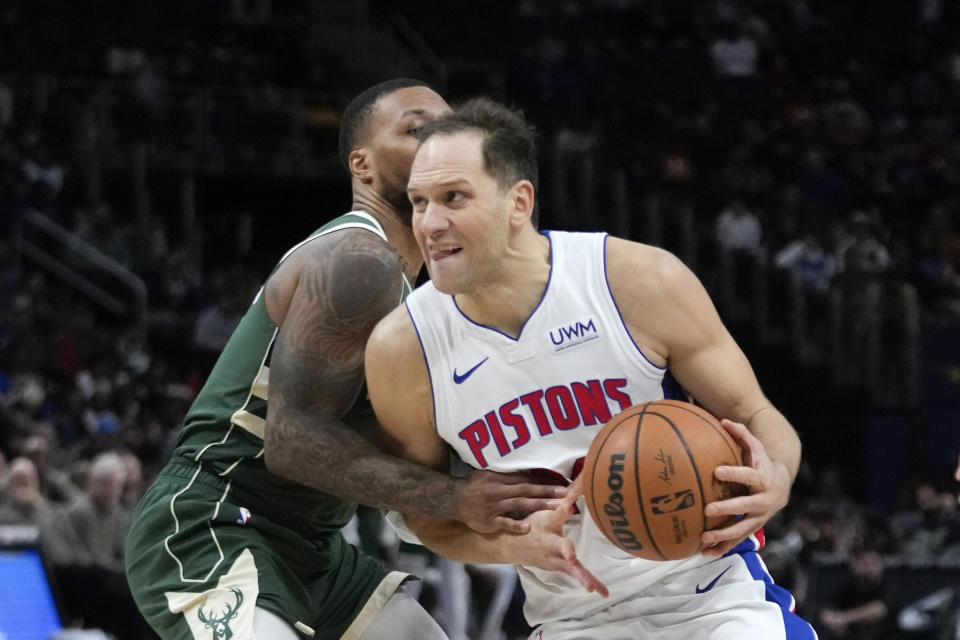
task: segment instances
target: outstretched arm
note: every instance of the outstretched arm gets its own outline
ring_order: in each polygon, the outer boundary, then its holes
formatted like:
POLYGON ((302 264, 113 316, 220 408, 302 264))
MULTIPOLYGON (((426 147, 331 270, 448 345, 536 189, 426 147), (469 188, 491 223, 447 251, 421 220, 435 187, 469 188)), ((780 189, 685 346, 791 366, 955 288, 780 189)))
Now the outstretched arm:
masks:
POLYGON ((529 531, 525 533, 514 533, 503 531, 487 534, 480 534, 455 521, 413 517, 405 519, 408 526, 428 548, 439 554, 464 563, 494 563, 531 566, 566 574, 577 580, 587 592, 595 592, 604 597, 610 595, 607 587, 577 559, 573 542, 563 535, 563 525, 574 512, 574 503, 582 493, 582 476, 568 488, 568 494, 555 509, 535 512, 528 516, 529 531))
MULTIPOLYGON (((284 261, 268 282, 264 292, 268 312, 279 328, 271 360, 269 409, 266 423, 264 449, 265 460, 270 470, 291 480, 343 498, 376 507, 420 515, 464 520, 481 530, 495 530, 498 526, 493 507, 464 514, 464 495, 469 483, 390 455, 341 421, 363 388, 364 346, 376 323, 400 302, 401 268, 397 256, 378 236, 363 230, 340 231, 305 244, 284 261)), ((532 499, 543 509, 544 502, 535 495, 532 499)))

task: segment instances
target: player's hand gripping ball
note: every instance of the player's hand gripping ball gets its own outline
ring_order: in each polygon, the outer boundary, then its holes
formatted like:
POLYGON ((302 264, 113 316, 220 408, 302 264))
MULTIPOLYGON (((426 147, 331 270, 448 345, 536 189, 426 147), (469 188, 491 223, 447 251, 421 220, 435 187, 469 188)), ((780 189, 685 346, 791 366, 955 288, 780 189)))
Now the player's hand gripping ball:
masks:
POLYGON ((671 400, 662 400, 635 405, 613 417, 596 435, 584 461, 584 495, 588 509, 595 523, 611 542, 633 555, 650 560, 673 560, 686 558, 701 550, 701 532, 728 524, 730 516, 707 518, 703 509, 707 504, 747 493, 745 485, 718 481, 713 472, 718 465, 743 466, 740 448, 715 417, 693 404, 671 400))

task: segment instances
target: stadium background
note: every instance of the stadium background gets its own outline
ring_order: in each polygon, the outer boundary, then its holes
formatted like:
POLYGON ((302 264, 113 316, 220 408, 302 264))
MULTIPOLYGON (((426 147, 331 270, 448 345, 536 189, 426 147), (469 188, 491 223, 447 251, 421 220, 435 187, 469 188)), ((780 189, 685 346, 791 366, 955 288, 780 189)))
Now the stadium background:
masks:
MULTIPOLYGON (((960 530, 952 479, 960 439, 960 9, 940 0, 764 1, 522 0, 493 2, 245 0, 147 2, 10 0, 0 7, 0 363, 0 450, 7 460, 35 450, 38 436, 50 448, 45 464, 65 471, 81 487, 89 460, 106 449, 133 452, 148 482, 168 449, 170 436, 233 323, 283 250, 349 205, 349 186, 335 155, 338 112, 355 91, 400 74, 427 79, 451 101, 486 93, 523 109, 540 130, 543 228, 603 229, 673 250, 698 273, 751 360, 768 395, 796 425, 805 443, 805 460, 790 508, 769 527, 767 559, 776 578, 802 588, 801 612, 815 620, 855 550, 868 545, 885 554, 892 612, 958 577, 960 530)), ((936 630, 900 631, 892 637, 935 637, 936 630)), ((514 602, 506 628, 521 633, 514 602)))

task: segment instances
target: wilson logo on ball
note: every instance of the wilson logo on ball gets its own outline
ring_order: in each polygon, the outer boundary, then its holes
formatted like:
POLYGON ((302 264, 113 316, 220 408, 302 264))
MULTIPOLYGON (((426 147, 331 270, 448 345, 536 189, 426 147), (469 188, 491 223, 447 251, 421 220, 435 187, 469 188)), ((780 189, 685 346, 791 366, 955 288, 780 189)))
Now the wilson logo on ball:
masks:
POLYGON ((643 545, 637 540, 635 535, 630 529, 630 523, 623 504, 624 500, 620 491, 623 486, 623 478, 621 474, 624 470, 624 462, 627 457, 625 453, 611 453, 608 471, 607 485, 611 492, 607 501, 603 506, 603 510, 609 520, 610 525, 620 547, 629 551, 642 549, 643 545))
POLYGON ((707 504, 747 493, 746 487, 735 483, 721 482, 714 476, 717 465, 743 466, 740 446, 713 415, 692 404, 670 400, 659 400, 635 405, 612 417, 596 435, 584 459, 584 495, 588 511, 597 526, 611 543, 630 554, 649 560, 676 560, 689 557, 702 550, 701 533, 706 530, 727 526, 733 520, 728 516, 707 517, 703 509, 707 504))

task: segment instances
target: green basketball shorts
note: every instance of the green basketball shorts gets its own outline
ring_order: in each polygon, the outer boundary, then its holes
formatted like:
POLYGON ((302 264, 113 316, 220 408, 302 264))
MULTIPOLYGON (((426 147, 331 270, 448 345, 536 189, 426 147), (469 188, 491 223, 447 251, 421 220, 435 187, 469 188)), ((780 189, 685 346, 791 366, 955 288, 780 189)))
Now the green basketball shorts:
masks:
POLYGON ((127 577, 135 599, 144 616, 164 640, 245 640, 252 637, 253 613, 256 606, 273 612, 308 639, 356 638, 408 575, 390 571, 346 542, 340 533, 308 534, 298 521, 274 506, 259 504, 251 494, 232 490, 229 482, 182 458, 169 463, 142 499, 129 534, 125 553, 127 577))

